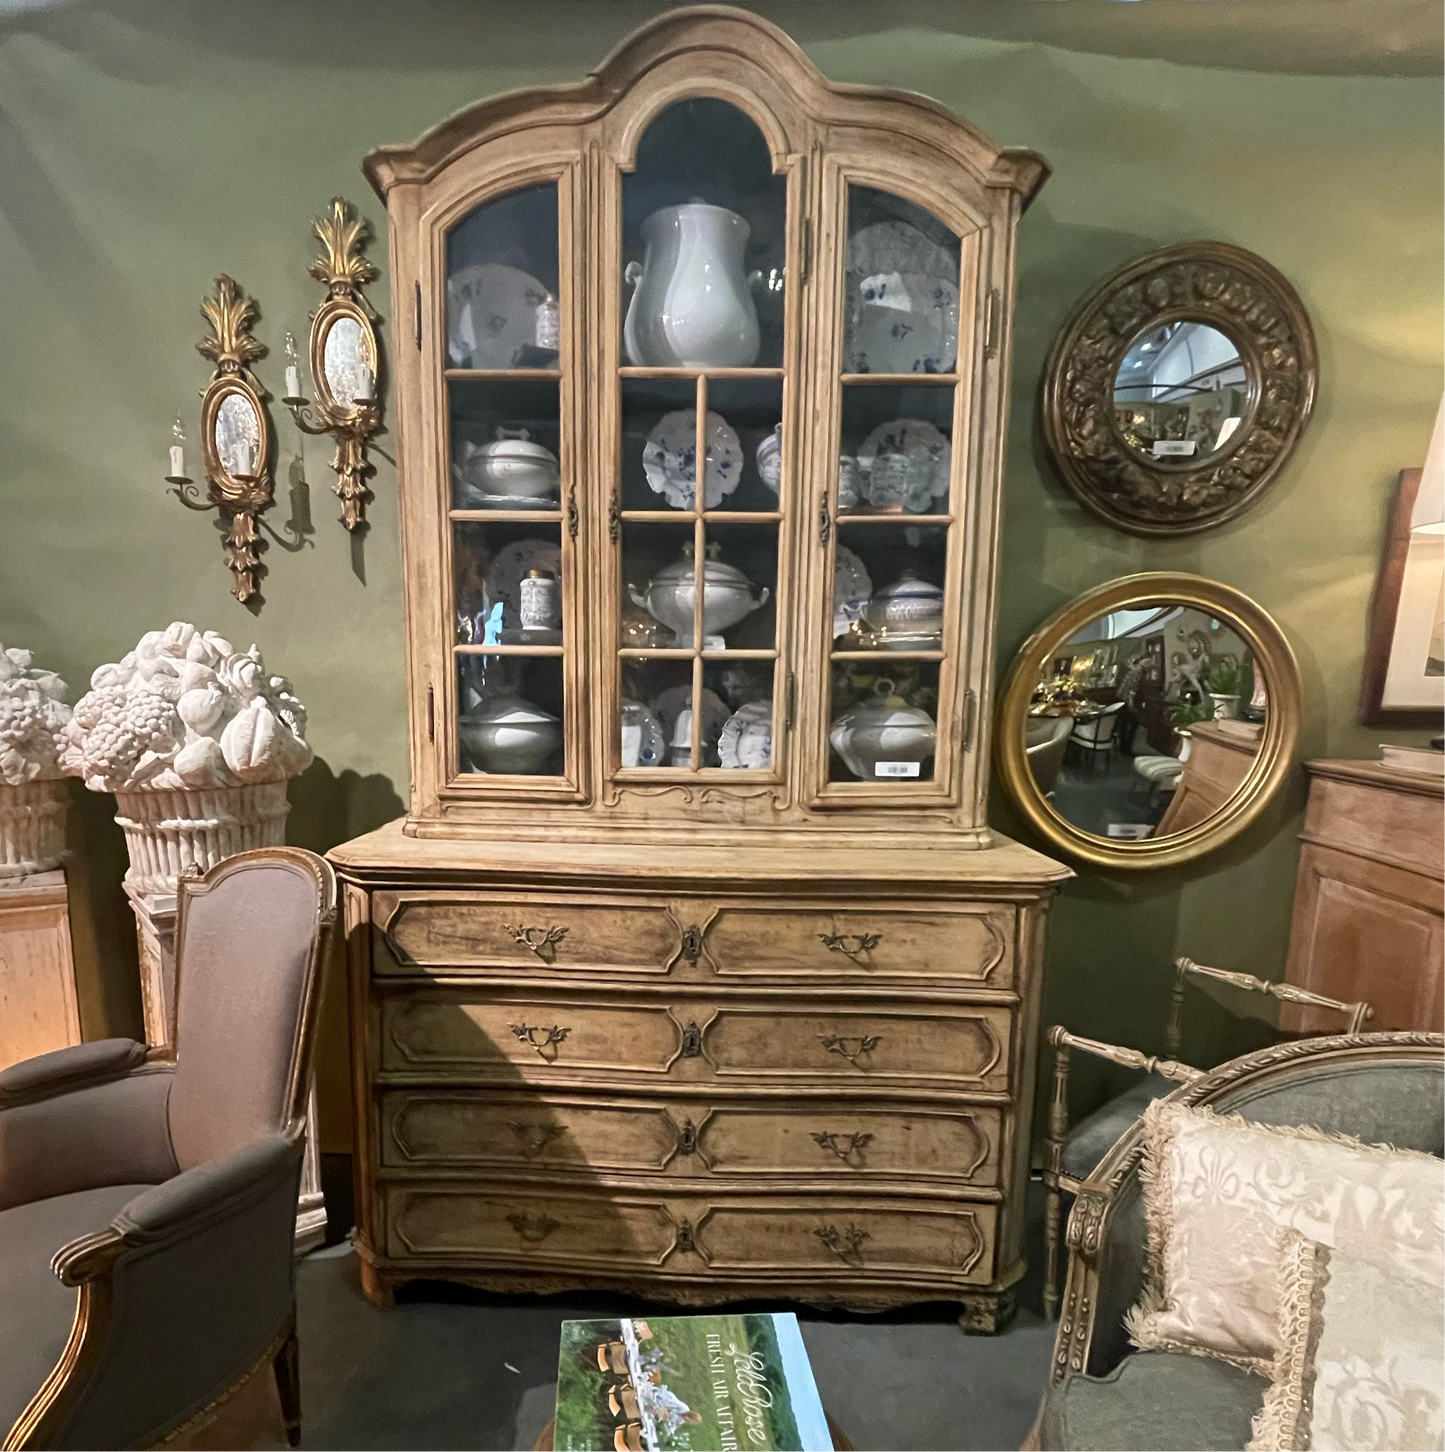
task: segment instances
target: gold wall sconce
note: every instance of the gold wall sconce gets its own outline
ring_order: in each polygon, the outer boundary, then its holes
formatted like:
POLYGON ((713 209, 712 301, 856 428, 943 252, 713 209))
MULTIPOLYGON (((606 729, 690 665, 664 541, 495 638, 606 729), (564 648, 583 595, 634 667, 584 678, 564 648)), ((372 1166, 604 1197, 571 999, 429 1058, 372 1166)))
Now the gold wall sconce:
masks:
POLYGON ((196 343, 197 351, 216 366, 202 397, 200 425, 202 456, 207 483, 205 503, 195 482, 185 474, 184 441, 179 419, 174 430, 176 441, 171 447, 171 491, 189 508, 204 512, 216 509, 227 523, 223 541, 227 563, 234 576, 233 595, 244 604, 257 595, 258 541, 256 518, 273 503, 273 479, 270 468, 271 432, 263 401, 267 394, 249 367, 267 351, 249 331, 258 309, 229 276, 218 276, 215 295, 204 299, 200 309, 215 334, 196 343))
POLYGON ((328 297, 311 317, 309 364, 316 400, 310 402, 301 393, 300 362, 293 335, 287 334, 286 395, 283 399, 301 431, 311 435, 332 434, 337 448, 331 465, 338 476, 333 488, 342 502, 341 522, 351 532, 364 523, 370 466, 366 450, 367 439, 379 428, 377 316, 361 292, 361 285, 377 277, 377 269, 359 252, 370 228, 343 198, 333 198, 329 212, 312 223, 324 251, 310 266, 311 275, 328 286, 328 297))

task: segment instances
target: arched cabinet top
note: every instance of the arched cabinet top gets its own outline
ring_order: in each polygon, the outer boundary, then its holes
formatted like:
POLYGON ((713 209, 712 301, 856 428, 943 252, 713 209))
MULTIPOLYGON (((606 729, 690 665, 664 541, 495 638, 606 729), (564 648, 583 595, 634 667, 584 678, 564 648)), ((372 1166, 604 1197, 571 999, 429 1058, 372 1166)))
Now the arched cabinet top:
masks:
POLYGON ((898 142, 933 151, 962 167, 980 187, 1016 192, 1025 208, 1050 174, 1049 164, 1036 151, 998 146, 979 129, 930 98, 889 89, 829 82, 788 35, 762 17, 727 6, 693 6, 667 11, 627 37, 584 81, 508 92, 470 106, 425 133, 414 144, 383 146, 365 157, 363 171, 383 199, 398 185, 425 185, 477 147, 539 127, 583 127, 609 118, 645 79, 657 88, 622 121, 625 150, 632 152, 645 128, 668 104, 685 97, 712 96, 739 106, 759 125, 780 167, 786 155, 804 150, 810 138, 798 133, 814 126, 890 133, 898 142))

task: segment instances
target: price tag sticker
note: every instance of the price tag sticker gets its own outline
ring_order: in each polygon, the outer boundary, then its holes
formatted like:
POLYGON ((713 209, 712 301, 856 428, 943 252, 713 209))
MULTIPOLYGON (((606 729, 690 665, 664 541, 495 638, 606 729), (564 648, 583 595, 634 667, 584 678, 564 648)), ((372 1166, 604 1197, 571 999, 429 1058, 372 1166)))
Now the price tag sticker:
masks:
POLYGON ((703 640, 703 650, 718 651, 726 649, 726 642, 724 637, 719 635, 704 635, 703 640))
POLYGON ((1196 440, 1157 440, 1152 445, 1153 457, 1180 456, 1192 456, 1196 450, 1196 440))
POLYGON ((892 762, 880 761, 875 764, 875 777, 886 778, 916 778, 920 776, 920 762, 892 762))

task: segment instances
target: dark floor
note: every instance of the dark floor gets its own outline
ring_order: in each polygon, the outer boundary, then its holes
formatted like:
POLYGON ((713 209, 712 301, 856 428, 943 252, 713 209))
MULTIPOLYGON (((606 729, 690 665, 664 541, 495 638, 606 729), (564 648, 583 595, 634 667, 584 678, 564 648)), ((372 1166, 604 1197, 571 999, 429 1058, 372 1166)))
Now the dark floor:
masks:
MULTIPOLYGON (((553 1413, 559 1325, 564 1319, 641 1311, 641 1303, 603 1296, 499 1297, 432 1282, 405 1289, 391 1313, 376 1311, 360 1296, 354 1255, 345 1244, 314 1253, 301 1263, 298 1289, 306 1447, 528 1449, 553 1413)), ((1013 1325, 999 1337, 964 1336, 950 1306, 925 1306, 873 1317, 797 1309, 824 1405, 860 1452, 888 1449, 995 1449, 1020 1447, 1033 1421, 1049 1363, 1054 1328, 1040 1314, 1039 1275, 1031 1269, 1013 1325)), ((1038 1266, 1041 1203, 1037 1185, 1031 1201, 1031 1265, 1038 1266)))
POLYGON ((1107 766, 1103 760, 1094 760, 1092 773, 1089 760, 1081 760, 1071 751, 1060 771, 1051 796, 1052 806, 1070 823, 1093 835, 1108 836, 1110 824, 1158 824, 1169 798, 1156 795, 1152 803, 1145 783, 1134 770, 1133 758, 1116 750, 1109 755, 1107 766))

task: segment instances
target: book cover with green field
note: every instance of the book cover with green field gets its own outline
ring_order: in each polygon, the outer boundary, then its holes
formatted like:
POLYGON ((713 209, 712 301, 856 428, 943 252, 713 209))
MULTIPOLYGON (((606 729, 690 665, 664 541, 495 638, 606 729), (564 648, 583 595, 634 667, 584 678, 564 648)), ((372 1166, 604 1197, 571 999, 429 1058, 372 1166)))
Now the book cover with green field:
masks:
POLYGON ((554 1446, 558 1452, 817 1452, 834 1451, 795 1314, 784 1313, 606 1319, 564 1322, 561 1333, 554 1446))

